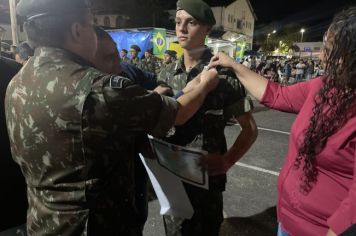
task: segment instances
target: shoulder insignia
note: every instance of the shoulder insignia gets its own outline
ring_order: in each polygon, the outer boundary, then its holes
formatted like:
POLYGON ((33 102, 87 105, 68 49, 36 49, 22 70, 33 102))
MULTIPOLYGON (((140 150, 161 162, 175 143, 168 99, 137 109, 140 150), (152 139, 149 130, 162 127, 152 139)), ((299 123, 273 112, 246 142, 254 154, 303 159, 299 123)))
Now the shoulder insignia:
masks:
POLYGON ((114 76, 110 78, 110 88, 123 88, 124 82, 126 79, 127 81, 127 78, 120 76, 114 76))

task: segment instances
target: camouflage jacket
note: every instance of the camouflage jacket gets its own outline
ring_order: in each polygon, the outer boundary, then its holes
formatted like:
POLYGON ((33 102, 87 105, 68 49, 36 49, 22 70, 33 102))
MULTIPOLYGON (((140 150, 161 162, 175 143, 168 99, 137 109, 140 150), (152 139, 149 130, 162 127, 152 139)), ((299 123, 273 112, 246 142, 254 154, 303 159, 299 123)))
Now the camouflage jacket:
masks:
MULTIPOLYGON (((218 70, 220 81, 216 89, 209 94, 199 111, 185 124, 181 126, 176 126, 174 131, 170 132, 169 136, 164 139, 171 143, 192 147, 205 150, 211 153, 215 153, 224 154, 227 150, 227 146, 224 131, 227 121, 233 116, 238 116, 246 112, 250 111, 253 107, 251 100, 246 95, 245 89, 238 80, 233 72, 226 69, 222 68, 218 70)), ((161 71, 157 78, 158 82, 164 82, 176 92, 181 91, 189 81, 195 78, 203 70, 204 66, 208 64, 212 56, 209 50, 205 50, 199 63, 187 73, 183 61, 183 57, 161 71)), ((226 179, 226 175, 221 176, 210 177, 210 188, 224 190, 226 179)))
POLYGON ((121 58, 119 59, 123 62, 130 63, 130 59, 127 57, 123 58, 121 58))
POLYGON ((136 137, 149 132, 158 135, 165 134, 174 123, 178 105, 173 99, 161 96, 156 93, 150 93, 141 87, 122 77, 103 74, 79 57, 60 49, 43 47, 36 49, 35 54, 12 80, 8 88, 5 102, 7 123, 13 159, 19 164, 26 179, 29 204, 27 223, 28 235, 142 235, 135 220, 133 172, 133 162, 135 155, 136 137))
POLYGON ((169 63, 161 63, 160 70, 160 72, 164 70, 167 70, 171 65, 175 63, 176 62, 171 62, 169 63))
POLYGON ((140 67, 143 71, 150 72, 156 74, 158 73, 160 69, 159 62, 154 58, 145 58, 141 60, 140 67))
POLYGON ((139 68, 141 68, 141 60, 140 59, 136 57, 135 59, 129 59, 128 63, 135 66, 139 68))

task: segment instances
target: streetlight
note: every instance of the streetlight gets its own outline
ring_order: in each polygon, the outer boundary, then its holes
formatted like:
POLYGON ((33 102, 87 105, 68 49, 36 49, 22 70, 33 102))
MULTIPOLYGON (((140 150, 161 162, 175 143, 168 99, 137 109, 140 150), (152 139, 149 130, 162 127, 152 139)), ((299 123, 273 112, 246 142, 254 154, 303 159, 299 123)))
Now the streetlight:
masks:
POLYGON ((300 30, 301 34, 301 38, 300 42, 303 42, 303 35, 305 31, 305 29, 303 28, 300 30))
POLYGON ((271 35, 271 33, 268 33, 267 38, 267 44, 268 46, 268 42, 271 35))
POLYGON ((274 30, 272 32, 267 34, 267 46, 268 48, 269 39, 272 33, 273 34, 274 34, 278 31, 274 30))

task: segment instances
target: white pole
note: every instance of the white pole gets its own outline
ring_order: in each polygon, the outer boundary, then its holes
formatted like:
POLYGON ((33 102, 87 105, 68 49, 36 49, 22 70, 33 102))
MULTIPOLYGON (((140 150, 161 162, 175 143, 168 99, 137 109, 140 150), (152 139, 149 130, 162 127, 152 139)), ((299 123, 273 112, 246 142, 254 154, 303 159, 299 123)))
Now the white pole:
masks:
POLYGON ((11 22, 12 40, 12 44, 16 46, 17 46, 19 42, 18 39, 17 23, 16 12, 16 0, 9 0, 10 14, 11 22))

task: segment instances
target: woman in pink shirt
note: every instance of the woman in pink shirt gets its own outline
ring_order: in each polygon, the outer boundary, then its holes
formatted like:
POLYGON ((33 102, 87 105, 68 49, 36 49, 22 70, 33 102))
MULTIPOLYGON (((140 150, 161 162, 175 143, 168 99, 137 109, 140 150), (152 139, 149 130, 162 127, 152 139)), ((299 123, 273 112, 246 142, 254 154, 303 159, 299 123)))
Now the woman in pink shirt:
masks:
POLYGON ((280 223, 279 235, 302 236, 331 235, 356 235, 356 127, 356 6, 337 14, 324 37, 324 52, 322 58, 326 66, 325 76, 286 87, 270 81, 242 66, 226 55, 221 53, 214 57, 209 66, 214 67, 219 65, 232 68, 241 82, 255 98, 268 107, 282 111, 298 114, 293 126, 292 124, 288 151, 284 165, 278 179, 278 219, 280 223))

